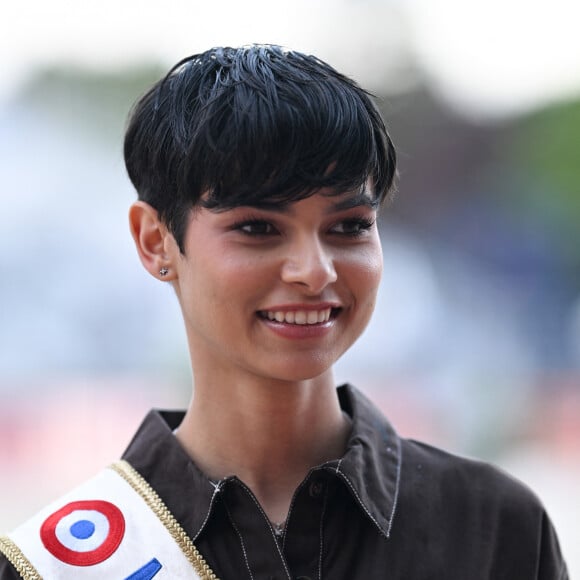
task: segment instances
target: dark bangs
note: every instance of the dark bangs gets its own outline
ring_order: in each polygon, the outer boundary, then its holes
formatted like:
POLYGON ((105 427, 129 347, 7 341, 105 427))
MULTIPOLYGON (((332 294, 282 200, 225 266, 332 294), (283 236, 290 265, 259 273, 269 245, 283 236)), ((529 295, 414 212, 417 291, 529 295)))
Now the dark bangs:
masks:
POLYGON ((355 83, 315 57, 267 45, 256 45, 242 48, 218 48, 183 60, 138 103, 128 127, 125 144, 125 156, 129 174, 142 199, 156 207, 177 238, 182 234, 178 215, 198 204, 217 211, 243 205, 258 206, 279 206, 307 197, 320 188, 329 188, 334 193, 360 189, 370 178, 372 194, 379 205, 389 193, 395 173, 395 152, 379 112, 367 93, 355 83))

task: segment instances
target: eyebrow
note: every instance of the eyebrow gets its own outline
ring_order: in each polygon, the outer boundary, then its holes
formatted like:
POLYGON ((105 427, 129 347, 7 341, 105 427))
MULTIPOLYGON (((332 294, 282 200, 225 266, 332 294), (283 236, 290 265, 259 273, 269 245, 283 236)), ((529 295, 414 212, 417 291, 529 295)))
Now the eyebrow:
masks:
MULTIPOLYGON (((330 214, 360 207, 370 208, 374 210, 378 209, 380 203, 378 199, 372 197, 366 189, 362 189, 353 193, 347 193, 335 195, 329 195, 326 197, 339 197, 338 201, 329 206, 326 213, 330 214)), ((278 202, 266 200, 262 200, 248 205, 247 207, 277 213, 288 213, 293 203, 294 202, 278 202)))
POLYGON ((335 203, 329 208, 328 213, 338 212, 359 207, 366 207, 374 210, 378 208, 379 204, 378 199, 371 197, 366 189, 362 189, 353 194, 346 196, 341 196, 341 199, 335 203))

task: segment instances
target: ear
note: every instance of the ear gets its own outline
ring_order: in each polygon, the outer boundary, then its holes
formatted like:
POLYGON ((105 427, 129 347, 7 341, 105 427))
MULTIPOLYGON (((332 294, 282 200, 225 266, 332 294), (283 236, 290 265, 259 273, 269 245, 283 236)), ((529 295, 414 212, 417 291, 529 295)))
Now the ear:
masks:
POLYGON ((134 240, 139 257, 146 270, 154 277, 164 281, 170 281, 176 279, 176 269, 172 265, 179 250, 174 238, 165 225, 159 218, 158 213, 152 206, 145 202, 137 201, 130 207, 129 214, 130 231, 134 240), (164 269, 168 271, 164 276, 160 272, 164 269))

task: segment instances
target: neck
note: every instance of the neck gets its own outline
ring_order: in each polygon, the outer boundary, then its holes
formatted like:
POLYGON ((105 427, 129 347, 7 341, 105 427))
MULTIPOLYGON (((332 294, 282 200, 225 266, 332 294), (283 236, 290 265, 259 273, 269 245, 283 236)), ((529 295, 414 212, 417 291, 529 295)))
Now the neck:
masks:
POLYGON ((294 491, 311 468, 324 462, 343 455, 351 425, 340 409, 331 372, 314 379, 291 383, 284 382, 263 384, 258 381, 239 382, 234 385, 219 381, 205 382, 196 380, 195 395, 177 434, 178 440, 199 467, 212 479, 220 479, 235 474, 251 489, 272 521, 276 522, 284 520, 294 491))

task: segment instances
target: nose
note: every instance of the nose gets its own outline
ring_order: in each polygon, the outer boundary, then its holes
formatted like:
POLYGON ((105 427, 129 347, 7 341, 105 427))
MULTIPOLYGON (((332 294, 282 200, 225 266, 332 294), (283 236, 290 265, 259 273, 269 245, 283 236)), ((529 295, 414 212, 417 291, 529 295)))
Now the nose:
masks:
POLYGON ((319 240, 307 239, 288 247, 288 253, 283 263, 281 275, 283 281, 289 284, 299 284, 311 294, 316 295, 321 293, 327 285, 331 284, 337 280, 337 275, 332 254, 319 240))

